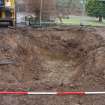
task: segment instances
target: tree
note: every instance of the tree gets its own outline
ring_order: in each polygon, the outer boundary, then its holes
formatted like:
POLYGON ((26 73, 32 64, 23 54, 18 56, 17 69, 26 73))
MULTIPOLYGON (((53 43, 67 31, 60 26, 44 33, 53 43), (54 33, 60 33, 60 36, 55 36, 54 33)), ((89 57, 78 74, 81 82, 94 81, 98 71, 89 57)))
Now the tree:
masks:
POLYGON ((42 15, 42 19, 45 20, 49 20, 51 15, 52 17, 54 14, 54 12, 56 8, 56 0, 42 0, 42 9, 41 6, 41 0, 25 0, 25 2, 27 5, 27 11, 35 14, 36 15, 36 19, 39 20, 40 20, 40 11, 42 15))
POLYGON ((71 15, 69 14, 76 15, 80 15, 82 11, 81 12, 81 7, 80 0, 56 0, 57 2, 57 9, 61 14, 66 15, 71 15))
POLYGON ((100 0, 87 0, 86 6, 87 14, 90 16, 98 17, 99 18, 99 22, 102 22, 103 17, 105 17, 105 2, 100 0))

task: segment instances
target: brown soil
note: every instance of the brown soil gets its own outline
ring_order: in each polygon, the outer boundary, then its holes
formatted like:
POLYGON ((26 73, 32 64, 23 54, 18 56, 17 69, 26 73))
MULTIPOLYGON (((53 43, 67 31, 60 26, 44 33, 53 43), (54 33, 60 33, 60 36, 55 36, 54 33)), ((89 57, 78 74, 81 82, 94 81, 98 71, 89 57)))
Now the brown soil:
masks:
MULTIPOLYGON (((105 48, 104 31, 103 34, 96 30, 100 29, 88 29, 78 30, 78 28, 70 28, 61 30, 61 29, 38 30, 32 29, 26 29, 17 29, 16 30, 10 29, 0 29, 0 91, 29 91, 105 91, 105 82, 104 84, 105 78, 105 48), (10 62, 9 64, 5 64, 6 62, 10 62)), ((21 96, 5 95, 0 97, 0 105, 57 105, 104 105, 105 101, 105 96, 63 96, 21 96)))

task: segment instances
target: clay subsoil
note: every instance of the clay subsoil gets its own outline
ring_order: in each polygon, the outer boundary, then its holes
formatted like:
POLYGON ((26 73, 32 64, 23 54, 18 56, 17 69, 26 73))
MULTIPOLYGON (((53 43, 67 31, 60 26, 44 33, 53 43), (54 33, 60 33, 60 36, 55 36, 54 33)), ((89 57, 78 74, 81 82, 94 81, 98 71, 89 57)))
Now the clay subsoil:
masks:
MULTIPOLYGON (((82 30, 78 27, 70 27, 68 28, 64 28, 42 29, 23 28, 11 29, 7 28, 0 29, 0 91, 105 91, 105 34, 105 28, 83 28, 82 30)), ((40 96, 34 96, 30 95, 26 96, 18 95, 0 95, 0 105, 105 105, 105 95, 77 96, 40 96)))

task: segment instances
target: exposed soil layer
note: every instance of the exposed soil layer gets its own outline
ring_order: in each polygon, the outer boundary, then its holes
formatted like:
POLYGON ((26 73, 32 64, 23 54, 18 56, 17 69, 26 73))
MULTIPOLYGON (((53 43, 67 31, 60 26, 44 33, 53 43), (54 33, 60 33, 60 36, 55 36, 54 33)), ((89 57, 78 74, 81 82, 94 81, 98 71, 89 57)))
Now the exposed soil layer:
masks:
MULTIPOLYGON (((101 33, 98 28, 90 29, 83 29, 81 30, 77 27, 73 28, 63 29, 49 29, 43 30, 45 29, 40 30, 36 29, 23 29, 25 28, 15 30, 11 29, 0 29, 0 90, 3 91, 32 91, 77 91, 105 91, 105 50, 104 29, 99 29, 103 31, 103 33, 101 33)), ((43 96, 14 96, 0 96, 0 105, 57 105, 104 105, 105 101, 105 96, 95 96, 97 95, 91 96, 43 96)))

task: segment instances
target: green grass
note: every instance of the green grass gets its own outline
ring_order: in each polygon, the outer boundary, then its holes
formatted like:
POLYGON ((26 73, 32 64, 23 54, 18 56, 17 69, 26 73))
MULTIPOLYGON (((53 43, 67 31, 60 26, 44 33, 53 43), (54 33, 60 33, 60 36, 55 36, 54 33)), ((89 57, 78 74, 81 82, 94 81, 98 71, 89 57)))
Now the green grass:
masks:
MULTIPOLYGON (((104 22, 98 22, 98 19, 89 17, 86 18, 85 16, 83 23, 86 25, 97 26, 105 26, 105 20, 102 21, 104 22)), ((63 20, 63 24, 66 25, 80 25, 81 19, 80 17, 74 17, 73 19, 73 17, 69 19, 61 19, 63 20)), ((60 21, 57 21, 58 24, 60 24, 60 21)))
POLYGON ((98 22, 98 20, 94 21, 95 20, 89 20, 91 21, 86 21, 87 23, 88 24, 92 26, 105 26, 105 20, 102 21, 104 22, 98 22))
POLYGON ((71 24, 72 25, 79 25, 80 23, 80 19, 77 19, 73 18, 75 19, 71 18, 73 19, 63 19, 63 23, 67 25, 71 24))

